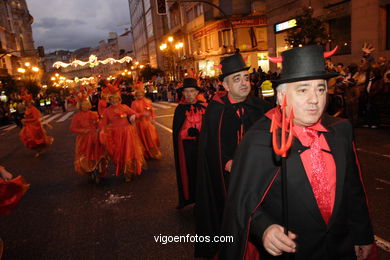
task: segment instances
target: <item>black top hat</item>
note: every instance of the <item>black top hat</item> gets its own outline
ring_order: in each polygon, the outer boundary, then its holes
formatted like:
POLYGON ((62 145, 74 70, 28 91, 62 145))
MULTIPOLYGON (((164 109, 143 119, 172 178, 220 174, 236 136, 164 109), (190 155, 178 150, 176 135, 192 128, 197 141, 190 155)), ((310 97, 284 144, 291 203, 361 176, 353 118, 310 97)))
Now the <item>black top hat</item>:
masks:
POLYGON ((334 77, 339 74, 335 72, 327 72, 325 69, 325 63, 324 52, 322 47, 318 45, 310 45, 302 47, 295 48, 282 52, 282 70, 280 79, 272 81, 277 84, 301 81, 315 79, 326 79, 334 77))
POLYGON ((180 91, 181 91, 185 89, 186 88, 194 88, 198 90, 199 91, 201 91, 201 88, 197 86, 197 80, 194 78, 184 78, 183 82, 183 86, 177 90, 180 91))
POLYGON ((222 65, 222 74, 218 78, 222 81, 225 77, 230 75, 241 71, 248 70, 251 66, 247 66, 241 54, 238 53, 231 56, 228 56, 221 60, 220 64, 222 65))

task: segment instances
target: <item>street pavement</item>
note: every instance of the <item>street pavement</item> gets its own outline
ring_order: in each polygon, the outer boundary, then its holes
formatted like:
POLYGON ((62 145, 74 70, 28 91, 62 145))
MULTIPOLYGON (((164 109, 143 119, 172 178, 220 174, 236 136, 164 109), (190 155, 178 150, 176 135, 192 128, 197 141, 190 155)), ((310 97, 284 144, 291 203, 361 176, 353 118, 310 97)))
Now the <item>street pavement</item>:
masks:
MULTIPOLYGON (((192 206, 176 211, 177 199, 177 192, 172 143, 171 128, 175 104, 164 102, 152 103, 156 111, 156 126, 160 136, 163 159, 149 161, 147 169, 130 183, 125 183, 123 177, 115 177, 111 175, 114 171, 112 164, 109 170, 110 176, 99 185, 89 183, 87 176, 77 176, 73 168, 74 145, 75 135, 68 130, 74 111, 64 113, 60 112, 41 118, 54 127, 47 132, 56 139, 49 150, 39 158, 34 158, 34 152, 24 147, 18 136, 19 129, 11 126, 0 127, 0 162, 15 175, 22 175, 31 185, 30 189, 23 198, 19 206, 9 215, 1 216, 0 227, 0 235, 5 243, 4 259, 193 259, 193 243, 171 243, 163 244, 154 241, 156 236, 195 234, 192 206)), ((357 146, 376 236, 378 240, 380 259, 390 259, 390 253, 382 249, 389 246, 390 236, 389 216, 390 182, 389 172, 390 166, 390 128, 369 129, 356 128, 357 146)))

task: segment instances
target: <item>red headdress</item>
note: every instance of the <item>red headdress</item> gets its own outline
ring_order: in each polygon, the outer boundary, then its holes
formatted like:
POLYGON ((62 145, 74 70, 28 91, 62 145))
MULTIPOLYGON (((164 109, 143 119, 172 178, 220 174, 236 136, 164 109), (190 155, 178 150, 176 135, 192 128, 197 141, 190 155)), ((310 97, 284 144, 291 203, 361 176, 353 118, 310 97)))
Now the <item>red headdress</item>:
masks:
POLYGON ((114 84, 109 83, 106 79, 105 81, 105 85, 107 86, 109 96, 110 95, 120 95, 120 92, 119 87, 118 87, 121 81, 121 79, 117 79, 114 83, 114 84))
POLYGON ((145 94, 145 90, 143 84, 143 82, 141 81, 137 81, 139 82, 136 82, 134 86, 134 90, 135 94, 140 93, 145 94))
POLYGON ((28 94, 24 89, 21 91, 21 95, 20 95, 23 100, 27 102, 32 101, 32 95, 28 94))
POLYGON ((81 86, 79 92, 76 97, 77 102, 82 102, 80 101, 88 100, 89 102, 88 97, 92 92, 91 90, 87 90, 84 86, 81 86))

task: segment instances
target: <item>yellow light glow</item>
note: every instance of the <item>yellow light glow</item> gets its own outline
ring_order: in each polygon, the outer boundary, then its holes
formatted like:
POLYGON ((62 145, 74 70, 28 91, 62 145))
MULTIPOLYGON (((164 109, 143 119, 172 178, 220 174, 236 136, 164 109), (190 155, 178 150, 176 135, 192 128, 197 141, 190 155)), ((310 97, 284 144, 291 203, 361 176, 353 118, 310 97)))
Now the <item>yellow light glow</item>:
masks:
POLYGON ((144 67, 144 65, 140 65, 140 69, 143 69, 144 67))
POLYGON ((51 77, 51 80, 54 81, 57 79, 55 77, 51 77))
POLYGON ((160 50, 162 50, 162 51, 166 49, 167 48, 167 44, 165 43, 164 43, 160 45, 160 50))
POLYGON ((134 66, 131 66, 132 71, 134 68, 134 66))
POLYGON ((168 39, 169 42, 173 42, 174 38, 171 36, 169 36, 168 39))
POLYGON ((39 71, 39 68, 37 67, 32 67, 32 71, 37 72, 39 71))
POLYGON ((123 72, 120 74, 124 76, 125 74, 125 72, 123 72))
POLYGON ((130 70, 129 72, 126 73, 129 75, 131 75, 132 74, 130 70))
POLYGON ((54 75, 57 77, 60 75, 57 73, 54 75))
POLYGON ((177 49, 178 49, 182 48, 184 44, 181 42, 180 42, 176 44, 175 47, 177 49))
POLYGON ((25 62, 25 66, 28 67, 31 65, 30 62, 25 62))
POLYGON ((138 60, 136 63, 135 61, 135 65, 138 65, 139 64, 138 60))
POLYGON ((23 68, 19 68, 16 70, 20 73, 24 73, 27 71, 23 68))

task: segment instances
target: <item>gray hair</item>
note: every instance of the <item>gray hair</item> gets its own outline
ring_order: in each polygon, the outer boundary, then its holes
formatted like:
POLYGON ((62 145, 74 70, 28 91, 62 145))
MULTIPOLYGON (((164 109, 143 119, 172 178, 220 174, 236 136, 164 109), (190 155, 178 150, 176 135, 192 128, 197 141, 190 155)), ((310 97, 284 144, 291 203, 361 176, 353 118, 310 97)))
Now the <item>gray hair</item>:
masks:
MULTIPOLYGON (((287 86, 290 83, 281 83, 283 84, 279 84, 276 88, 277 93, 279 92, 284 93, 282 92, 286 92, 287 86)), ((327 80, 324 80, 326 89, 328 89, 327 80)), ((279 104, 278 99, 276 97, 276 104, 280 105, 279 104)))

